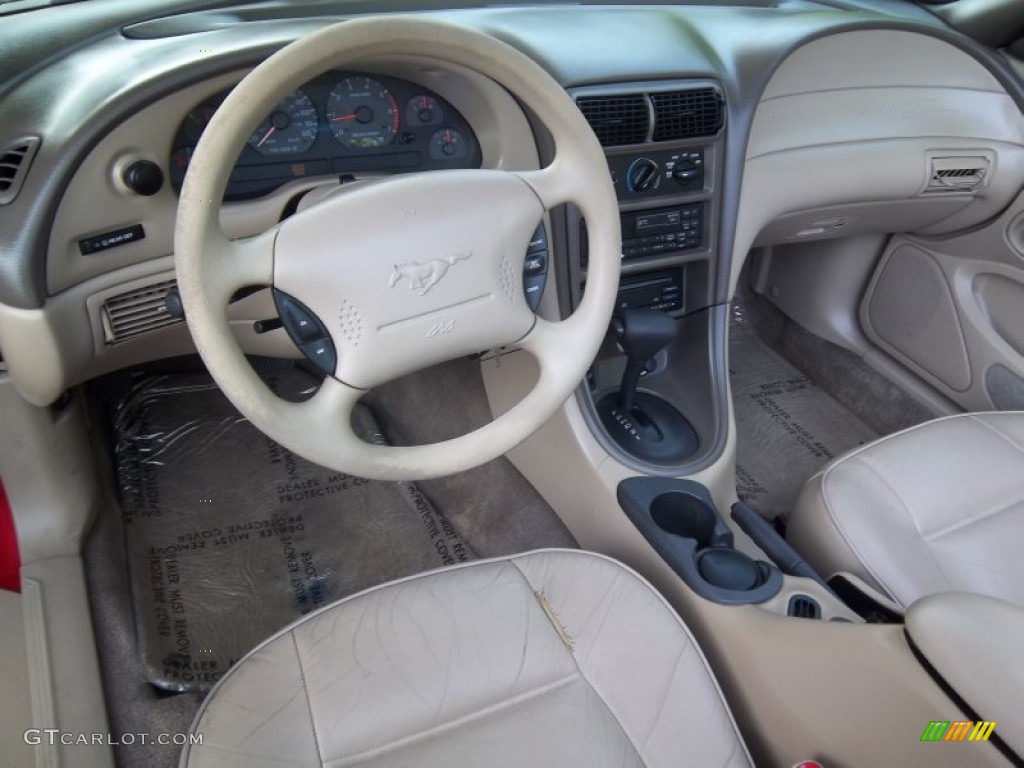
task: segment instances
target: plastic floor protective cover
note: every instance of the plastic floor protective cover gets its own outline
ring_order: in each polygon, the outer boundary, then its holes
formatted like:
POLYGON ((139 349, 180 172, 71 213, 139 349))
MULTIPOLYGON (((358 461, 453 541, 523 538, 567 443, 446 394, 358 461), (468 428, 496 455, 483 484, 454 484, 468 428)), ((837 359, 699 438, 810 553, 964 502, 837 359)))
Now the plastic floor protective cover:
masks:
MULTIPOLYGON (((368 587, 413 573, 475 558, 454 527, 414 483, 374 482, 330 471, 299 458, 260 433, 234 409, 206 373, 147 378, 139 383, 118 403, 114 417, 115 453, 138 642, 147 681, 168 691, 206 690, 251 647, 299 616, 368 587)), ((266 378, 269 387, 290 400, 311 395, 316 381, 295 368, 280 370, 266 378)), ((361 406, 354 416, 354 426, 365 440, 383 441, 370 412, 361 406)))
POLYGON ((879 435, 825 391, 763 342, 751 326, 742 302, 735 302, 730 323, 729 364, 737 431, 737 488, 739 496, 768 518, 784 517, 790 511, 803 484, 829 461, 854 447, 876 439, 879 435))

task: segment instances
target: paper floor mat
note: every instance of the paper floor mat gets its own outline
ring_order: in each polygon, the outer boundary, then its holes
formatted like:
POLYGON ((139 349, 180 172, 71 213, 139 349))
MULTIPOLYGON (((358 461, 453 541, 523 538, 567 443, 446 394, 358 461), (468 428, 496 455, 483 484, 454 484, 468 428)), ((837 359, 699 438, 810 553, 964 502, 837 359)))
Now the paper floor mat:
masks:
MULTIPOLYGON (((474 557, 451 524, 412 483, 373 482, 333 472, 296 457, 257 430, 234 409, 205 373, 146 379, 120 400, 114 415, 115 451, 139 644, 148 681, 161 688, 176 691, 208 689, 250 648, 298 617, 355 592, 386 581, 474 557)), ((298 370, 288 370, 267 380, 270 387, 294 400, 316 383, 298 370)), ((353 422, 364 438, 381 440, 369 411, 360 407, 353 422)))
POLYGON ((816 384, 762 342, 746 321, 743 308, 734 308, 730 331, 730 374, 737 426, 737 483, 739 497, 770 518, 789 513, 803 484, 834 457, 877 437, 874 431, 816 384))

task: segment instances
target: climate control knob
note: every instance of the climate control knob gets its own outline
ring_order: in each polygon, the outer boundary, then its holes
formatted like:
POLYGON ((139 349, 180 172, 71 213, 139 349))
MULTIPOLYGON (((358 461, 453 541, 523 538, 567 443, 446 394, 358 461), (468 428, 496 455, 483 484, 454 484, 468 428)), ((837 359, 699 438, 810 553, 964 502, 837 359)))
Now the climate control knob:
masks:
POLYGON ((627 189, 631 192, 639 192, 649 190, 656 187, 661 177, 661 170, 655 162, 647 158, 638 158, 629 166, 626 176, 627 189))
POLYGON ((672 177, 680 184, 684 186, 701 186, 703 183, 703 170, 701 166, 692 160, 688 159, 681 159, 675 165, 672 172, 672 177))

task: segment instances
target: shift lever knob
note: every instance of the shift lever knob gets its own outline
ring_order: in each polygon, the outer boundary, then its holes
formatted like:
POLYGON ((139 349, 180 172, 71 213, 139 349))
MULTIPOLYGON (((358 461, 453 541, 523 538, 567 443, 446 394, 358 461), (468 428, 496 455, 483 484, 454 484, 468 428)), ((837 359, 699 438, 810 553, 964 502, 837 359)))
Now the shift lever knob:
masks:
POLYGON ((620 388, 620 402, 625 413, 630 413, 640 376, 648 360, 654 356, 674 339, 678 331, 677 321, 662 311, 652 309, 628 308, 619 311, 613 318, 611 327, 621 348, 628 358, 626 369, 620 388))
POLYGON ((626 308, 617 312, 612 321, 612 330, 627 357, 648 360, 672 341, 678 330, 677 322, 671 316, 659 310, 642 308, 626 308))

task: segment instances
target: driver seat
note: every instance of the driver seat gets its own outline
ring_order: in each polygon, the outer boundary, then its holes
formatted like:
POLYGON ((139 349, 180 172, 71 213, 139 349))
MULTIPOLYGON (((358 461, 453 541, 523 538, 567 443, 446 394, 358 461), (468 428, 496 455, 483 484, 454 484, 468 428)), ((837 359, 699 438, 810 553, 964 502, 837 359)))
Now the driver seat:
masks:
POLYGON ((206 699, 190 731, 202 735, 202 744, 186 747, 179 764, 184 768, 299 766, 464 766, 515 767, 748 766, 752 763, 719 688, 695 640, 662 596, 632 570, 602 555, 572 550, 544 550, 500 559, 474 562, 393 582, 343 600, 300 619, 254 649, 226 674, 206 699))

